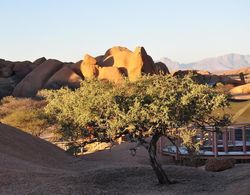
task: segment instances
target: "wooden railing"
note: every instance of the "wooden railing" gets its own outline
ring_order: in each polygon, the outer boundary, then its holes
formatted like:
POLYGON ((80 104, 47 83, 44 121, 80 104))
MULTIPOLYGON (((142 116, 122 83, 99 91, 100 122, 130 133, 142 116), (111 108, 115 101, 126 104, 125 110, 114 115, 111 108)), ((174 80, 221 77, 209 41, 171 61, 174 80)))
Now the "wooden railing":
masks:
MULTIPOLYGON (((220 133, 213 131, 212 127, 207 127, 207 131, 204 131, 197 135, 196 139, 200 140, 202 144, 201 144, 199 153, 202 158, 208 158, 222 156, 230 157, 238 159, 250 159, 250 123, 242 123, 238 124, 235 124, 222 129, 220 133)), ((168 146, 166 139, 162 138, 159 143, 159 148, 161 148, 161 154, 165 154, 173 156, 177 159, 182 156, 183 158, 189 154, 186 152, 182 152, 184 148, 181 143, 180 140, 176 140, 176 146, 168 146), (168 148, 165 151, 164 148, 168 148)))
POLYGON ((225 75, 235 80, 241 81, 245 83, 250 83, 250 74, 247 74, 242 73, 238 74, 235 74, 225 75))

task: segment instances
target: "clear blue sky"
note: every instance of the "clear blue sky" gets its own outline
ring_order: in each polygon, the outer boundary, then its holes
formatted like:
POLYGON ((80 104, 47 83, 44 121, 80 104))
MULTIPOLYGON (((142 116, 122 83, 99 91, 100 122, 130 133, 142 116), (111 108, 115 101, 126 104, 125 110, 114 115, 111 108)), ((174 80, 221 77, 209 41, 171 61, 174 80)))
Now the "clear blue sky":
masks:
POLYGON ((32 60, 42 56, 59 59, 63 61, 76 61, 82 58, 85 53, 96 55, 102 54, 109 48, 115 45, 125 46, 132 50, 137 46, 144 46, 150 55, 156 60, 162 57, 167 57, 182 62, 189 62, 198 60, 207 57, 215 56, 232 53, 250 54, 250 0, 70 0, 0 0, 0 58, 12 60, 23 60, 27 59, 32 60))

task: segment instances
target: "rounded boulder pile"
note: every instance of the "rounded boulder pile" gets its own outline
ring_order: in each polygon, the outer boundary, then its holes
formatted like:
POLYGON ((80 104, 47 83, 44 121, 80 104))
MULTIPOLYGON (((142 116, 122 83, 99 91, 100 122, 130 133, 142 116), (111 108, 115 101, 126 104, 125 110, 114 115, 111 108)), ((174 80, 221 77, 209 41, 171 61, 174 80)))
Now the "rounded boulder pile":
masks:
POLYGON ((95 58, 87 54, 85 56, 83 62, 82 60, 81 69, 82 73, 85 78, 91 79, 95 78, 101 80, 106 80, 117 83, 122 81, 124 76, 128 77, 130 81, 134 81, 138 79, 143 73, 148 74, 161 74, 159 73, 169 74, 168 68, 164 64, 154 63, 153 59, 147 54, 146 50, 142 47, 137 47, 134 52, 133 52, 128 49, 124 47, 114 47, 106 51, 105 55, 98 56, 95 58))

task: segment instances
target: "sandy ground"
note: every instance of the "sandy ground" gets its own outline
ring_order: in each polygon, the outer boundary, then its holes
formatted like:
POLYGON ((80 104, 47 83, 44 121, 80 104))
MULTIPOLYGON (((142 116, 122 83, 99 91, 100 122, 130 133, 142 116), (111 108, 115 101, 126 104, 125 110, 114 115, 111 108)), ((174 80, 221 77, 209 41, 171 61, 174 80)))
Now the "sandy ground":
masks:
POLYGON ((53 145, 40 139, 33 137, 7 125, 0 124, 0 194, 85 194, 226 194, 250 195, 250 164, 238 164, 232 169, 217 173, 207 172, 200 168, 196 168, 172 165, 167 157, 163 157, 164 168, 170 178, 175 180, 178 183, 167 186, 158 185, 156 178, 148 162, 147 154, 144 148, 139 149, 135 157, 131 156, 128 150, 132 145, 127 143, 116 146, 109 150, 93 153, 77 158, 70 157, 53 145))

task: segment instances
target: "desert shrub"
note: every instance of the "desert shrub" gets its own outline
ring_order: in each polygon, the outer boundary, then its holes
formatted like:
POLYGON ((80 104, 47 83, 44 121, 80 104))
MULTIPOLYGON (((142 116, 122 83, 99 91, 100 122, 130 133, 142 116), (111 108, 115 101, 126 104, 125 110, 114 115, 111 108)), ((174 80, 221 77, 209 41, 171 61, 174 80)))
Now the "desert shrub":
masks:
POLYGON ((41 109, 45 107, 46 103, 46 102, 42 100, 38 100, 29 98, 17 98, 10 96, 6 96, 8 97, 4 97, 0 102, 0 117, 2 117, 9 114, 13 112, 15 112, 15 110, 19 110, 36 109, 41 109))
POLYGON ((193 129, 189 128, 183 128, 185 129, 181 129, 179 136, 182 141, 182 145, 186 147, 188 151, 189 154, 193 156, 196 155, 199 150, 201 143, 201 141, 196 139, 196 137, 199 133, 199 130, 195 128, 193 129))
POLYGON ((23 130, 24 131, 36 136, 40 136, 46 128, 46 121, 42 119, 38 111, 30 110, 16 110, 16 111, 4 117, 1 121, 6 124, 16 127, 23 130))
POLYGON ((4 123, 18 128, 33 135, 38 136, 45 131, 48 126, 48 124, 43 110, 46 104, 47 103, 43 100, 38 100, 27 98, 6 97, 1 100, 0 107, 0 121, 4 123))

